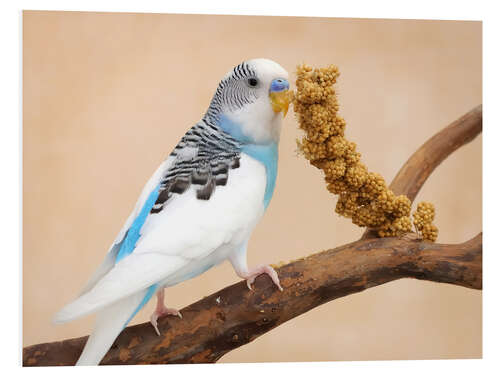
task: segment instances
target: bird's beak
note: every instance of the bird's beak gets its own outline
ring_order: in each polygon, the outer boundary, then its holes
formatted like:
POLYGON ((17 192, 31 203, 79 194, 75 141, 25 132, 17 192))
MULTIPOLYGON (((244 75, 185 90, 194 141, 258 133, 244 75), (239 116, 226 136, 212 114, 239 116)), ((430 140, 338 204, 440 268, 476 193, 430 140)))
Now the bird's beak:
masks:
POLYGON ((273 111, 276 113, 283 111, 283 117, 285 117, 287 113, 289 105, 290 99, 290 97, 289 90, 283 90, 281 91, 275 92, 273 91, 269 93, 270 100, 273 111))

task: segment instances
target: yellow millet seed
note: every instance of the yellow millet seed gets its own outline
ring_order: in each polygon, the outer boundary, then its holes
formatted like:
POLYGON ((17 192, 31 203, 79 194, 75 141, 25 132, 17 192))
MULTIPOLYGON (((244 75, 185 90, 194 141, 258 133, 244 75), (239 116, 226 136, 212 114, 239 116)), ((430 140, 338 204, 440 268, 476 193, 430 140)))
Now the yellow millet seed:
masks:
POLYGON ((379 229, 378 233, 380 237, 389 237, 400 236, 411 231, 411 222, 410 217, 406 216, 404 217, 398 218, 391 222, 385 224, 379 229))
POLYGON ((369 194, 372 199, 374 199, 381 193, 387 189, 385 181, 381 175, 370 171, 367 175, 365 183, 362 188, 362 192, 363 191, 369 194))
POLYGON ((330 192, 337 195, 347 191, 348 187, 347 183, 341 179, 328 183, 327 188, 330 192))
POLYGON ((390 221, 386 221, 382 226, 380 226, 377 232, 378 236, 381 237, 387 237, 394 236, 395 234, 391 226, 391 222, 390 221))
POLYGON ((407 196, 403 195, 400 195, 395 198, 394 203, 394 207, 393 212, 396 217, 410 216, 409 215, 411 210, 411 202, 407 196))
POLYGON ((347 164, 352 165, 361 164, 360 161, 360 155, 356 150, 356 143, 347 141, 346 148, 346 149, 343 156, 346 161, 347 164))
POLYGON ((426 223, 423 227, 421 233, 422 231, 422 237, 426 240, 433 242, 435 242, 437 238, 438 234, 438 230, 436 226, 435 225, 430 223, 426 223))
POLYGON ((301 102, 311 104, 318 103, 327 99, 331 95, 335 94, 333 87, 326 87, 322 86, 316 82, 304 81, 296 95, 296 99, 301 102))
POLYGON ((426 202, 420 202, 417 206, 417 210, 413 213, 414 223, 415 226, 418 231, 422 231, 423 228, 426 223, 431 223, 434 219, 435 215, 435 211, 434 207, 432 203, 426 202))
POLYGON ((327 157, 327 145, 320 143, 312 142, 304 138, 298 145, 300 150, 308 160, 314 160, 323 159, 327 157))
POLYGON ((326 144, 326 150, 328 154, 328 156, 332 158, 341 157, 349 150, 349 143, 346 139, 341 136, 334 136, 329 138, 326 144))
MULTIPOLYGON (((411 202, 405 195, 397 196, 388 188, 381 174, 370 172, 361 161, 361 154, 356 151, 356 144, 347 140, 345 136, 346 121, 338 115, 339 106, 333 85, 339 76, 338 68, 332 65, 317 70, 304 64, 297 67, 297 89, 291 98, 299 125, 306 135, 297 144, 298 149, 313 166, 323 170, 327 187, 330 192, 339 196, 335 209, 338 214, 351 218, 352 222, 360 226, 365 226, 378 231, 379 236, 398 236, 411 231, 413 225, 410 218, 411 202)), ((417 210, 413 215, 415 227, 425 239, 434 240, 437 236, 437 229, 432 223, 434 216, 434 207, 429 203, 423 202, 418 205, 417 210)))
POLYGON ((411 232, 412 228, 412 224, 411 220, 409 216, 402 216, 393 221, 393 224, 392 224, 396 231, 398 236, 403 234, 406 233, 411 232))
POLYGON ((374 228, 383 225, 386 220, 385 216, 384 216, 383 212, 377 210, 374 205, 364 206, 358 207, 354 214, 352 218, 353 223, 359 226, 366 227, 374 228))
POLYGON ((391 213, 393 212, 395 205, 395 200, 396 198, 394 193, 390 190, 384 190, 377 196, 376 201, 377 204, 384 212, 391 213))
POLYGON ((437 239, 438 231, 437 227, 432 223, 435 217, 435 209, 432 203, 428 202, 420 202, 417 206, 417 210, 413 213, 414 223, 416 230, 422 234, 423 239, 428 240, 433 242, 437 239))
POLYGON ((331 182, 338 179, 343 177, 345 173, 346 169, 346 165, 343 159, 339 158, 332 161, 328 160, 329 161, 323 161, 320 167, 325 173, 325 180, 331 182))
POLYGON ((344 157, 346 164, 351 165, 355 165, 359 163, 360 163, 361 155, 359 152, 353 151, 348 151, 344 157))
POLYGON ((356 201, 357 195, 356 193, 347 193, 343 192, 339 197, 335 210, 338 213, 346 217, 351 217, 357 209, 357 205, 356 201))
POLYGON ((339 119, 339 125, 341 125, 343 121, 343 126, 344 124, 345 126, 345 122, 340 116, 336 116, 339 109, 339 105, 336 96, 332 96, 328 98, 322 104, 323 108, 328 111, 329 117, 332 119, 339 119))
POLYGON ((344 134, 346 123, 344 119, 339 117, 331 117, 334 119, 331 124, 331 135, 337 136, 336 135, 344 136, 344 134))
POLYGON ((366 168, 363 164, 358 164, 351 167, 348 167, 345 173, 345 180, 349 185, 351 189, 359 189, 365 182, 367 178, 368 172, 366 168))

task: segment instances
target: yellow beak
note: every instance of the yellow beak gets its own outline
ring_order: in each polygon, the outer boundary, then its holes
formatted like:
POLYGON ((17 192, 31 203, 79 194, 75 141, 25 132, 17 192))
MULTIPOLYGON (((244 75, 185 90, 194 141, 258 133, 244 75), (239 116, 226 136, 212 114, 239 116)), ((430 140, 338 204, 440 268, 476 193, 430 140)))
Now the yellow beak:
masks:
POLYGON ((270 92, 269 95, 272 108, 275 113, 279 113, 279 112, 283 111, 283 117, 285 117, 287 113, 290 101, 289 90, 281 90, 283 91, 275 92, 270 92))

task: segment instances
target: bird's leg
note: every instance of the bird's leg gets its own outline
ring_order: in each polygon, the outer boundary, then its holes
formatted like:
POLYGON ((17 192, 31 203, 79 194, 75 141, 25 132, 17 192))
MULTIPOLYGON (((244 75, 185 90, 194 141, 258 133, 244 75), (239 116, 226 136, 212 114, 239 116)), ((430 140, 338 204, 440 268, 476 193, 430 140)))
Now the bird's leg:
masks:
POLYGON ((164 315, 174 315, 182 318, 181 312, 176 309, 171 308, 167 308, 164 303, 164 288, 162 288, 156 293, 157 299, 157 304, 155 310, 151 316, 150 320, 157 334, 161 335, 157 326, 157 319, 164 315))
POLYGON ((237 275, 247 281, 247 285, 250 290, 252 290, 251 286, 257 276, 261 274, 265 274, 269 275, 274 284, 278 287, 280 291, 284 291, 280 284, 279 278, 275 270, 271 266, 267 265, 262 265, 255 267, 251 269, 248 269, 246 258, 246 243, 241 249, 237 250, 230 255, 229 259, 237 275))

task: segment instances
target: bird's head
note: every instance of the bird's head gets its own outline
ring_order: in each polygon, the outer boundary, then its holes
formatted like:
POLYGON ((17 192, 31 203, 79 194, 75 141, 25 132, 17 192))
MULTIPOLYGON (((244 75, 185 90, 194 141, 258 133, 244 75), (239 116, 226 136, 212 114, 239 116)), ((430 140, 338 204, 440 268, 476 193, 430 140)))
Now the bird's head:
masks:
POLYGON ((205 116, 211 121, 238 140, 245 143, 266 144, 273 142, 278 142, 281 130, 281 121, 288 111, 289 99, 289 90, 288 73, 277 63, 268 59, 252 59, 239 64, 226 74, 220 83, 205 116))

